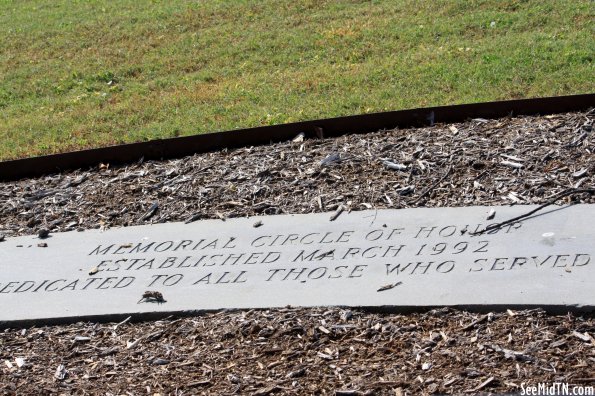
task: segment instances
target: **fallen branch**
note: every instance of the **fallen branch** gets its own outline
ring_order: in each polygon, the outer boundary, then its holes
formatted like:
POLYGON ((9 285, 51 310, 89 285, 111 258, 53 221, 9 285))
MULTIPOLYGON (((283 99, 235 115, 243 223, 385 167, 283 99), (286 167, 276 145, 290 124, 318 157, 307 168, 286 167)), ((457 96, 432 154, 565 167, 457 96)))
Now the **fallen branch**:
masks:
POLYGON ((420 200, 435 188, 449 175, 452 170, 452 166, 450 166, 445 173, 438 181, 428 188, 422 193, 414 200, 409 203, 413 204, 416 203, 420 200))
POLYGON ((555 196, 547 202, 536 208, 524 214, 499 223, 493 224, 486 227, 482 230, 475 232, 470 233, 470 235, 480 235, 484 233, 492 230, 499 229, 505 225, 512 224, 522 219, 529 217, 535 213, 553 204, 562 198, 572 195, 586 193, 595 194, 595 188, 577 189, 572 188, 567 190, 563 191, 555 196))

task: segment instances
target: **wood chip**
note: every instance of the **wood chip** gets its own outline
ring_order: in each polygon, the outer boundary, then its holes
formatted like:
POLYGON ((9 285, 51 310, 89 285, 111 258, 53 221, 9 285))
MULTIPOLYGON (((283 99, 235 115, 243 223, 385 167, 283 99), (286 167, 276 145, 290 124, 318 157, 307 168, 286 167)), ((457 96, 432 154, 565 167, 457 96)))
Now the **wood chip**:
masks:
POLYGON ((586 168, 584 168, 580 170, 573 173, 572 172, 572 177, 575 178, 581 178, 587 175, 588 169, 586 168))
POLYGON ((468 393, 474 393, 484 388, 488 385, 492 383, 495 379, 495 377, 489 377, 489 378, 481 383, 476 387, 472 389, 465 391, 468 393))
POLYGON ((158 202, 154 202, 151 206, 146 213, 143 214, 139 220, 141 222, 145 221, 152 217, 156 212, 159 207, 159 206, 158 202))
POLYGON ((292 139, 292 142, 295 143, 299 143, 303 142, 305 137, 305 133, 304 132, 300 132, 297 136, 292 139))
POLYGON ((394 288, 402 284, 404 282, 399 281, 399 282, 388 284, 380 287, 377 291, 378 292, 389 290, 394 288))
POLYGON ((389 160, 383 160, 382 163, 389 169, 399 171, 403 171, 407 170, 408 167, 406 165, 398 163, 393 162, 389 160))
POLYGON ((339 206, 335 212, 331 215, 330 220, 331 221, 335 221, 341 214, 345 209, 345 206, 341 205, 339 205, 339 206))
POLYGON ((491 220, 494 219, 496 213, 495 209, 491 208, 493 209, 490 209, 488 216, 486 218, 487 220, 491 220))
POLYGON ((322 332, 326 334, 330 334, 331 332, 331 331, 327 329, 323 326, 319 326, 318 329, 322 332))
POLYGON ((585 342, 589 342, 593 339, 592 338, 589 334, 585 332, 584 334, 577 331, 573 331, 572 334, 577 338, 585 342))
POLYGON ((517 169, 519 169, 523 168, 523 164, 516 162, 506 160, 502 160, 504 161, 501 161, 501 164, 505 166, 517 169))
POLYGON ((63 380, 65 379, 67 375, 67 371, 65 365, 61 364, 59 364, 55 370, 54 375, 54 377, 58 380, 63 380))

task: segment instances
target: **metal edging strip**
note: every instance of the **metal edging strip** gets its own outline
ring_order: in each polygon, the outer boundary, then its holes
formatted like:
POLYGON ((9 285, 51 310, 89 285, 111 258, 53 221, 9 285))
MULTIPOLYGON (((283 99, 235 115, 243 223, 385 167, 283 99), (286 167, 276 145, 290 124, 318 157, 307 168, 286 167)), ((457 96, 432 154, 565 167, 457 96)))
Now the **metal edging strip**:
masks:
POLYGON ((184 156, 223 149, 267 144, 290 140, 303 131, 307 137, 332 137, 348 134, 358 134, 386 129, 427 126, 437 123, 446 123, 459 122, 472 118, 494 119, 514 115, 543 115, 585 110, 595 107, 595 94, 576 95, 501 101, 423 108, 357 115, 316 120, 211 133, 104 147, 0 162, 0 181, 9 181, 50 174, 72 169, 86 168, 102 163, 109 163, 115 165, 135 162, 141 158, 152 160, 179 158, 184 156))

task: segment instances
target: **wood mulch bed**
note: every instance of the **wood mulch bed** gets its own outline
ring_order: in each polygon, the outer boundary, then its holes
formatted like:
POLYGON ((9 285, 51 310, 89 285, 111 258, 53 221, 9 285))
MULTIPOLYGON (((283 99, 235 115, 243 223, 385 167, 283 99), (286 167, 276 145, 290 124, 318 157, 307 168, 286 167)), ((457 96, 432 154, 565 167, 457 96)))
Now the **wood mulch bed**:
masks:
MULTIPOLYGON (((522 384, 565 382, 580 385, 595 384, 595 324, 594 315, 552 315, 539 310, 478 314, 462 310, 444 309, 406 314, 365 312, 354 309, 323 308, 271 310, 230 311, 141 323, 85 323, 0 331, 0 391, 6 394, 241 394, 334 394, 338 395, 520 392, 522 384)), ((209 153, 168 161, 150 161, 119 167, 102 164, 95 168, 0 184, 0 233, 7 237, 37 233, 43 230, 58 232, 210 218, 227 218, 259 214, 307 213, 347 209, 498 205, 542 203, 569 189, 592 189, 595 185, 595 140, 592 128, 594 111, 547 116, 481 120, 423 128, 394 130, 322 140, 308 140, 209 153)), ((595 203, 595 195, 587 192, 565 196, 559 203, 595 203)))
POLYGON ((521 385, 536 386, 540 382, 561 382, 584 386, 595 383, 595 319, 569 315, 549 315, 539 310, 478 314, 449 309, 439 309, 424 313, 398 314, 382 314, 335 308, 288 309, 212 313, 188 318, 177 318, 141 323, 78 323, 70 325, 7 330, 0 333, 0 390, 5 393, 106 394, 162 395, 219 394, 311 394, 364 395, 368 394, 407 395, 442 393, 519 392, 521 385))
MULTIPOLYGON (((95 168, 0 184, 0 232, 8 236, 35 234, 42 228, 55 232, 83 229, 242 216, 260 214, 307 213, 335 210, 340 204, 352 209, 526 204, 543 202, 565 189, 595 187, 595 139, 592 127, 595 111, 538 117, 524 117, 495 120, 480 120, 425 128, 383 131, 364 135, 347 135, 339 138, 285 143, 201 154, 171 161, 149 161, 118 168, 105 163, 95 168)), ((583 194, 569 197, 566 201, 595 203, 594 195, 583 194)))

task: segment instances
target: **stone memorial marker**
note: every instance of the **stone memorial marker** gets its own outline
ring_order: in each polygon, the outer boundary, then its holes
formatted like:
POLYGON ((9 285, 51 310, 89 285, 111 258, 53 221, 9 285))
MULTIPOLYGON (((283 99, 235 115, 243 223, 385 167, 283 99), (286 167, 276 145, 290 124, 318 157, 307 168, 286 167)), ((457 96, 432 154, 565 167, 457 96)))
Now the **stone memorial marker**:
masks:
POLYGON ((53 234, 42 241, 36 236, 9 238, 0 243, 0 323, 5 326, 35 322, 54 322, 90 319, 116 319, 125 315, 148 315, 229 308, 256 308, 292 306, 344 306, 404 309, 438 306, 497 308, 543 307, 560 310, 593 310, 595 299, 595 226, 595 205, 576 205, 564 207, 548 207, 529 218, 483 234, 473 234, 491 223, 500 222, 527 212, 535 206, 496 207, 495 218, 488 220, 492 207, 432 208, 344 212, 331 222, 331 213, 275 216, 200 221, 189 224, 174 223, 53 234))

